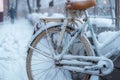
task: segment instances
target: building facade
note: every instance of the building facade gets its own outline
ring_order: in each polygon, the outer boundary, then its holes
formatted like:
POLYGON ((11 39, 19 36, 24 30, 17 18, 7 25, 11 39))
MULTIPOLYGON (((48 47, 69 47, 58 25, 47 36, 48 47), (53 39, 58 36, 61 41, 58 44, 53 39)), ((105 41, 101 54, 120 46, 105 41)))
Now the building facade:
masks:
POLYGON ((3 0, 0 0, 0 22, 4 21, 3 20, 4 7, 4 3, 3 0))

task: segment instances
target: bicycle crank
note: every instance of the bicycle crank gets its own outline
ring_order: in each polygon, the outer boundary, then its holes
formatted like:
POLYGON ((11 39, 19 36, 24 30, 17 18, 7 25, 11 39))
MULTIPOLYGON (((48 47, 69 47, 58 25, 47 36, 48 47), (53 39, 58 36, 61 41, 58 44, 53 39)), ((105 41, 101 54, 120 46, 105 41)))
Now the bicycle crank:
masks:
POLYGON ((64 56, 64 59, 60 60, 62 61, 56 62, 55 63, 57 66, 60 65, 59 67, 72 71, 73 71, 89 74, 103 76, 109 74, 113 71, 114 66, 112 60, 108 59, 109 58, 102 57, 88 56, 64 56))

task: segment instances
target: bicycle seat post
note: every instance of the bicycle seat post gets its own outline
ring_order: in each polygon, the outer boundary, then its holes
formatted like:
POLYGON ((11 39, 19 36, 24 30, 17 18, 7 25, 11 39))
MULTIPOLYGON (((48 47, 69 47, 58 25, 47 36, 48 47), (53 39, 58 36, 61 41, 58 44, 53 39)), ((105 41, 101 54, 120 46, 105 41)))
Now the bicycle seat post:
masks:
POLYGON ((84 10, 85 16, 87 19, 89 16, 88 11, 86 10, 84 10))

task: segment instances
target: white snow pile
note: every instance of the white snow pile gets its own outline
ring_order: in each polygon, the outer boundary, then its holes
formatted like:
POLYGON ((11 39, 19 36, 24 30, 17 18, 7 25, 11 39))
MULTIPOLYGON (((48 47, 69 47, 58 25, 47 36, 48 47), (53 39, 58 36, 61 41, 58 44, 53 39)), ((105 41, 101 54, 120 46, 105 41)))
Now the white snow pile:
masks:
POLYGON ((98 35, 98 39, 101 45, 104 44, 105 44, 112 40, 113 41, 108 44, 102 49, 101 49, 103 53, 101 54, 105 54, 115 49, 119 50, 118 49, 120 50, 120 31, 107 31, 103 32, 98 35))
POLYGON ((28 21, 24 19, 21 19, 16 21, 14 22, 16 23, 12 24, 8 21, 9 22, 4 22, 4 23, 0 25, 0 80, 28 80, 26 70, 26 61, 27 47, 28 43, 30 40, 32 36, 33 30, 32 26, 30 25, 28 21))
POLYGON ((94 24, 98 27, 115 27, 115 25, 112 19, 102 18, 91 18, 92 25, 93 24, 94 24))
POLYGON ((99 42, 102 43, 106 42, 110 40, 115 36, 120 33, 119 31, 107 31, 100 33, 98 36, 99 42))

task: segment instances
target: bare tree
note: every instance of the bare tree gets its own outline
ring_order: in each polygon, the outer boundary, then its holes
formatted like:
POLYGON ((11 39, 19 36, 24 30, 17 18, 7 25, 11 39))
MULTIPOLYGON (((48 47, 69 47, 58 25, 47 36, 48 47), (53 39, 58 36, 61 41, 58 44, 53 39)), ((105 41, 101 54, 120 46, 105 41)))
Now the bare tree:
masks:
POLYGON ((30 5, 30 1, 28 0, 27 0, 27 4, 29 13, 32 13, 32 9, 30 5))
POLYGON ((115 0, 115 12, 116 20, 116 24, 117 30, 120 29, 120 21, 119 23, 120 19, 120 7, 119 9, 120 5, 119 6, 120 1, 119 0, 115 0))
POLYGON ((36 1, 36 5, 37 9, 36 12, 39 12, 40 10, 41 5, 40 2, 42 0, 38 0, 36 1))
POLYGON ((15 5, 15 10, 17 10, 18 6, 18 0, 16 0, 15 5))
POLYGON ((49 7, 53 7, 54 5, 54 0, 53 0, 49 3, 49 7))
MULTIPOLYGON (((37 9, 34 11, 39 12, 40 10, 40 6, 41 8, 40 1, 42 0, 32 0, 35 1, 36 5, 35 5, 37 9)), ((27 4, 29 13, 32 13, 32 9, 33 10, 30 4, 30 0, 27 0, 27 4)))
POLYGON ((18 0, 16 0, 15 4, 15 8, 16 14, 15 13, 17 19, 17 15, 18 5, 18 0))

